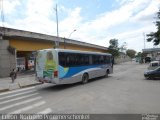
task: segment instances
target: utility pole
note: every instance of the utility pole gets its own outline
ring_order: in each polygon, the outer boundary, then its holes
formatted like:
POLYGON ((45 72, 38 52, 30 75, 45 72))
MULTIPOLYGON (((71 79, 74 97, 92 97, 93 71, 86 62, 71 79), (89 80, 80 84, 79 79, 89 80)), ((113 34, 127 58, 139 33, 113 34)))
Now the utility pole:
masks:
POLYGON ((144 43, 144 50, 145 48, 145 33, 143 31, 144 43))
POLYGON ((55 9, 56 13, 56 17, 57 29, 57 40, 55 42, 55 47, 58 48, 59 48, 59 35, 58 22, 58 16, 57 5, 56 3, 56 8, 55 9))

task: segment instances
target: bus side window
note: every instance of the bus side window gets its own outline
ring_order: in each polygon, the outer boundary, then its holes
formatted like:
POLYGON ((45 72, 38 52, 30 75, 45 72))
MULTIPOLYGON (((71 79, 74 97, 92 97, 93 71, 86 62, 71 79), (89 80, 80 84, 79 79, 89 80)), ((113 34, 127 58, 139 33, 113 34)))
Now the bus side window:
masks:
POLYGON ((66 67, 66 57, 65 53, 59 53, 59 64, 64 67, 66 67))
POLYGON ((107 64, 111 63, 111 57, 109 56, 104 56, 104 63, 107 64))
POLYGON ((92 56, 93 62, 93 64, 99 64, 99 56, 98 55, 94 55, 92 56))
POLYGON ((88 55, 84 55, 85 59, 84 58, 85 64, 86 65, 90 64, 89 63, 89 56, 88 55))
POLYGON ((70 65, 70 58, 69 54, 66 54, 66 67, 69 67, 70 65))
POLYGON ((76 65, 76 61, 75 54, 70 54, 69 57, 69 65, 71 66, 75 66, 76 65))
POLYGON ((105 60, 104 62, 104 57, 106 56, 101 55, 99 59, 100 64, 104 64, 105 60))
POLYGON ((89 64, 92 65, 93 63, 92 59, 92 55, 89 55, 89 64))
POLYGON ((81 54, 79 54, 79 64, 77 65, 84 65, 84 56, 81 54))
POLYGON ((71 53, 66 53, 66 66, 69 67, 76 66, 76 57, 75 59, 76 55, 77 54, 71 53))
POLYGON ((110 57, 109 56, 105 57, 108 58, 106 60, 108 65, 110 62, 110 57))

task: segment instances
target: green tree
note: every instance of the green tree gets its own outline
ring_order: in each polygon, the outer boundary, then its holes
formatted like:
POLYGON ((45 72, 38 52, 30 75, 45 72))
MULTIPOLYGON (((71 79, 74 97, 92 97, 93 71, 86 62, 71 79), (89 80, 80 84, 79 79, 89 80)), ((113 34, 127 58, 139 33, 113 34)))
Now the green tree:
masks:
POLYGON ((118 43, 118 39, 111 39, 109 42, 110 44, 108 48, 109 52, 110 53, 115 57, 119 56, 119 52, 118 43))
POLYGON ((127 47, 127 43, 125 42, 119 47, 119 51, 125 53, 126 53, 127 47))
POLYGON ((126 53, 130 58, 134 58, 136 53, 136 51, 132 49, 128 49, 126 52, 126 53))
POLYGON ((137 57, 141 57, 142 55, 141 51, 140 53, 139 51, 136 56, 137 57))
POLYGON ((155 23, 156 27, 157 27, 157 31, 156 32, 152 32, 149 34, 147 34, 147 41, 149 42, 153 41, 154 45, 156 45, 160 44, 160 8, 158 12, 157 13, 156 21, 157 20, 155 23))
POLYGON ((109 48, 116 49, 118 48, 118 39, 114 39, 116 38, 112 39, 109 41, 110 45, 109 48))

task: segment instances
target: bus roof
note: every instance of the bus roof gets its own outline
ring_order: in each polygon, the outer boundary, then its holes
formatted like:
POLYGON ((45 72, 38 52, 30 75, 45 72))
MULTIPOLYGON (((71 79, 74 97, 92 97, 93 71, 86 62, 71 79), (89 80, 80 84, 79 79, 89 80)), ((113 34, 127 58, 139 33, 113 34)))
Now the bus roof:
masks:
POLYGON ((108 55, 113 56, 109 53, 104 53, 98 52, 84 51, 77 50, 65 49, 42 49, 44 50, 38 50, 41 51, 47 50, 46 51, 50 50, 54 50, 58 52, 66 52, 75 53, 79 53, 92 54, 97 54, 104 55, 108 55))

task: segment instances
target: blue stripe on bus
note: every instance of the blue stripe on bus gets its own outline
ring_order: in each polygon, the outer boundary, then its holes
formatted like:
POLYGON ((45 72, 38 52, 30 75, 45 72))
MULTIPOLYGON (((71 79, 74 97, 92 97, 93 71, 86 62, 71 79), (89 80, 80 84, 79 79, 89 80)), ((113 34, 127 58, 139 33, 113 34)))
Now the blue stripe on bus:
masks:
POLYGON ((60 78, 66 78, 71 77, 76 74, 81 72, 82 71, 86 70, 87 69, 93 68, 102 67, 102 65, 93 65, 89 66, 85 66, 73 67, 69 67, 69 69, 67 73, 66 72, 65 76, 62 77, 61 75, 60 78))

